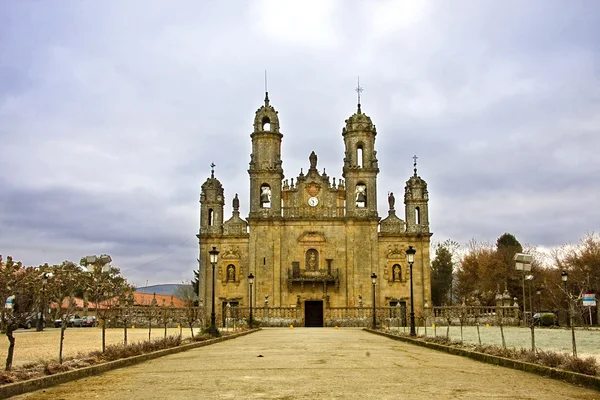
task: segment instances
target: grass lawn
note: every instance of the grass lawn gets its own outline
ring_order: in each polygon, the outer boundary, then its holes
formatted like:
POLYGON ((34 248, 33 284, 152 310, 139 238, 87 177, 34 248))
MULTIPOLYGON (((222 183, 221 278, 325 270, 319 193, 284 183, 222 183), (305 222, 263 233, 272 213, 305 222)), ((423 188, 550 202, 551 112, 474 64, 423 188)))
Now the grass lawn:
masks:
MULTIPOLYGON (((537 349, 548 350, 572 354, 571 339, 571 330, 564 328, 535 328, 535 341, 537 349)), ((576 329, 575 333, 578 357, 594 356, 600 363, 600 330, 596 328, 585 330, 576 329)), ((504 327, 504 334, 507 346, 518 348, 531 348, 531 332, 529 328, 513 327, 504 327)), ((489 326, 481 325, 480 330, 482 344, 492 344, 502 346, 500 328, 496 326, 489 326)), ((463 327, 463 340, 469 343, 478 344, 477 328, 473 326, 463 327)), ((461 340, 460 326, 450 326, 450 339, 461 340)), ((447 327, 439 325, 436 329, 438 336, 445 336, 447 327)), ((434 336, 434 329, 430 325, 427 329, 427 336, 434 336)), ((420 326, 417 333, 424 334, 424 327, 420 326)), ((398 327, 391 327, 391 331, 397 331, 398 327)), ((402 326, 399 331, 404 332, 402 326)), ((406 327, 406 333, 410 328, 406 327)))

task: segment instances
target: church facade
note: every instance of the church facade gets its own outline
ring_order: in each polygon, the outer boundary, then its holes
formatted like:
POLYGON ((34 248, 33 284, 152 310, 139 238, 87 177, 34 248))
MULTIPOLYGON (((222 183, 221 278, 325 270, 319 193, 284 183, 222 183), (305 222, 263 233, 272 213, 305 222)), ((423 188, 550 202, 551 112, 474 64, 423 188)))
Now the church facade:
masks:
POLYGON ((215 267, 215 308, 218 313, 228 303, 232 306, 249 307, 249 274, 254 275, 252 306, 298 307, 305 326, 323 326, 324 309, 335 307, 373 307, 372 274, 376 274, 375 297, 376 306, 400 306, 405 310, 410 309, 410 278, 406 250, 411 246, 416 250, 413 273, 414 306, 417 314, 430 299, 430 238, 427 183, 417 175, 416 165, 404 188, 404 219, 397 217, 393 192, 388 197, 389 209, 385 218, 381 220, 377 207, 377 178, 379 170, 375 147, 376 128, 371 119, 361 111, 360 102, 356 112, 346 120, 342 132, 345 154, 342 179, 331 178, 323 171, 319 172, 317 155, 313 152, 309 155, 309 168, 295 178, 285 179, 281 156, 282 135, 277 111, 271 105, 266 92, 264 103, 256 112, 251 136, 252 148, 248 172, 250 180, 249 215, 244 220, 240 215, 238 194, 233 199, 233 215, 226 221, 224 214, 225 196, 223 186, 214 175, 214 170, 202 186, 200 198, 200 229, 198 234, 200 251, 200 297, 207 311, 211 312, 212 286, 212 271, 208 252, 214 247, 220 252, 215 267))

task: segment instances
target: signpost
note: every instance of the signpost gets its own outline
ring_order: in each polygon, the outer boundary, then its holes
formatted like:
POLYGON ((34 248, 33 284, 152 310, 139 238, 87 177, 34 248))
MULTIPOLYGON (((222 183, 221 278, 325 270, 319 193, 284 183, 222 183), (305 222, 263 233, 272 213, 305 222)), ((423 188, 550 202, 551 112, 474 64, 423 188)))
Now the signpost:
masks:
POLYGON ((588 307, 589 313, 590 323, 590 327, 592 324, 592 313, 591 308, 597 306, 595 294, 590 292, 587 292, 582 295, 582 299, 583 305, 584 307, 588 307))

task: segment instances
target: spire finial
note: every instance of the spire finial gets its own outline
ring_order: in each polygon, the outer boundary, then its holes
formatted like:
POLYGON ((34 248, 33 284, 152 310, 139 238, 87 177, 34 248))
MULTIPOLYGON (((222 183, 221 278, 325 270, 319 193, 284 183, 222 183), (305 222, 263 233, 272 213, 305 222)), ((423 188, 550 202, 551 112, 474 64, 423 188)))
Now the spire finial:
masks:
POLYGON ((417 176, 417 161, 418 157, 415 155, 411 158, 413 158, 414 164, 413 163, 414 169, 414 176, 417 176))
POLYGON ((267 81, 267 71, 265 68, 264 84, 265 82, 265 106, 269 106, 268 90, 267 81))
POLYGON ((210 166, 211 166, 211 178, 214 178, 214 167, 216 166, 213 161, 210 166))
POLYGON ((358 102, 358 114, 362 113, 361 112, 361 106, 360 95, 363 90, 363 89, 360 85, 360 77, 358 77, 357 86, 355 90, 357 92, 358 102))

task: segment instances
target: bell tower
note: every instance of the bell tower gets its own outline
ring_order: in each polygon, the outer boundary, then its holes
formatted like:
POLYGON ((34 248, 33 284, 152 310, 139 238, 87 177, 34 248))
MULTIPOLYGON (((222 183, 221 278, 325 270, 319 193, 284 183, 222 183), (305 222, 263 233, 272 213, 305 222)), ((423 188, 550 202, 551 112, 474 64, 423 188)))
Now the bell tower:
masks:
POLYGON ((342 130, 345 146, 345 154, 343 172, 346 188, 346 217, 378 217, 377 208, 377 175, 379 171, 375 148, 376 128, 371 119, 361 111, 360 96, 362 89, 359 84, 356 90, 358 94, 358 101, 357 112, 345 121, 346 125, 342 130))
POLYGON ((251 135, 252 141, 252 152, 248 172, 250 176, 250 218, 262 218, 281 217, 281 189, 284 176, 282 167, 281 152, 281 144, 283 136, 280 132, 278 113, 270 104, 267 91, 266 93, 264 103, 256 112, 254 123, 254 129, 251 135))
POLYGON ((406 231, 409 233, 429 233, 428 205, 429 197, 427 188, 427 184, 421 177, 417 175, 417 155, 413 156, 414 164, 414 175, 406 182, 404 199, 405 207, 406 231))
POLYGON ((201 187, 200 204, 200 234, 205 235, 221 235, 223 231, 224 191, 222 185, 219 180, 214 177, 214 162, 211 166, 211 175, 201 187))

